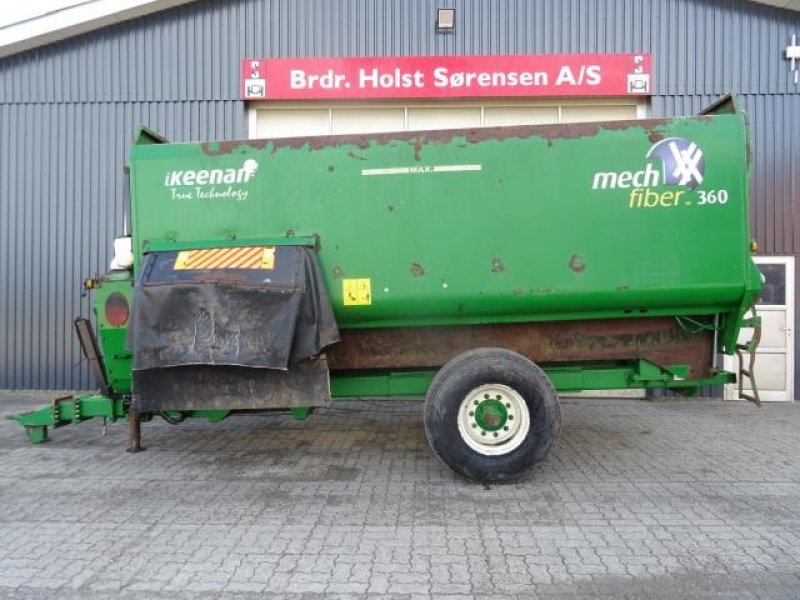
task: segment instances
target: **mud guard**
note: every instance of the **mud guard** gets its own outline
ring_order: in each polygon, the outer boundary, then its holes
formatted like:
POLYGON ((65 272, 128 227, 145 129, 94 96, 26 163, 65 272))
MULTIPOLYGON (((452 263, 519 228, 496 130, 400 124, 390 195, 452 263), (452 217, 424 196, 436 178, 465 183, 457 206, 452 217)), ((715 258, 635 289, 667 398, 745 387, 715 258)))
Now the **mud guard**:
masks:
POLYGON ((133 293, 133 308, 128 341, 133 353, 133 402, 136 412, 225 408, 249 409, 328 405, 330 398, 327 362, 319 356, 323 349, 339 340, 339 333, 314 249, 301 246, 250 246, 238 248, 154 252, 145 257, 133 293))

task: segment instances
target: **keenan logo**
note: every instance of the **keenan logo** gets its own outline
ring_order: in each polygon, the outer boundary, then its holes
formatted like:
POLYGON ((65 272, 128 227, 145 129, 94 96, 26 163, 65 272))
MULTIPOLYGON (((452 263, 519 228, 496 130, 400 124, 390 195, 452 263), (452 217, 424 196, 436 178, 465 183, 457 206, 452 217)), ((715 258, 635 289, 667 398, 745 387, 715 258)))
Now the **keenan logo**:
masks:
POLYGON ((248 186, 241 185, 250 181, 258 171, 259 165, 255 159, 250 158, 245 160, 240 168, 185 170, 176 170, 165 173, 164 185, 169 191, 172 200, 223 200, 232 199, 238 201, 245 201, 249 194, 248 186))
POLYGON ((705 159, 703 151, 695 142, 679 137, 670 137, 659 141, 650 148, 645 157, 648 161, 643 169, 638 171, 611 171, 594 173, 592 184, 593 190, 620 189, 630 190, 629 197, 630 207, 677 206, 682 195, 694 189, 703 182, 705 171, 705 159), (657 191, 650 189, 658 186, 669 186, 686 188, 682 190, 657 191))
POLYGON ((170 171, 165 176, 164 185, 168 187, 189 186, 198 186, 220 184, 231 184, 246 183, 254 176, 258 169, 258 162, 253 158, 245 160, 241 168, 213 169, 170 171))

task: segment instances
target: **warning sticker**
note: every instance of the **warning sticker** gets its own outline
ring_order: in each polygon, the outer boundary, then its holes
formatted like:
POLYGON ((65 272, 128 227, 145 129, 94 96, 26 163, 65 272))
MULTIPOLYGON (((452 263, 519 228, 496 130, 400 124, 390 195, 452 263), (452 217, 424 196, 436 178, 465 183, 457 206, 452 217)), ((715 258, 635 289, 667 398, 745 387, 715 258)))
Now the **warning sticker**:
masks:
POLYGON ((181 251, 177 254, 173 269, 178 270, 231 269, 256 269, 273 270, 275 263, 275 246, 251 246, 249 247, 239 247, 181 251))
POLYGON ((372 296, 371 295, 371 278, 361 278, 359 279, 343 279, 343 300, 344 306, 348 306, 371 305, 372 296))

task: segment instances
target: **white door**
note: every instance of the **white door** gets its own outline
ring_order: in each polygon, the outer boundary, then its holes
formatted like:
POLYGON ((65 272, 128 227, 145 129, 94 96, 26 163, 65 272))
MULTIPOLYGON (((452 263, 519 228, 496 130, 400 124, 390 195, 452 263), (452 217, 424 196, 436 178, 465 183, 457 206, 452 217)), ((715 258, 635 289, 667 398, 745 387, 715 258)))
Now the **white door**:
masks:
MULTIPOLYGON (((793 336, 794 314, 794 257, 754 257, 764 278, 764 288, 756 304, 756 310, 762 321, 761 341, 757 349, 754 370, 755 381, 762 401, 792 401, 794 397, 794 349, 793 336)), ((726 386, 725 397, 729 399, 738 399, 738 384, 726 386)), ((728 370, 738 371, 738 362, 735 357, 726 357, 726 366, 728 370)), ((749 328, 742 330, 739 341, 745 343, 751 339, 753 331, 749 328)), ((744 378, 744 392, 750 394, 751 388, 749 380, 744 378)), ((750 358, 745 354, 746 362, 750 358)))

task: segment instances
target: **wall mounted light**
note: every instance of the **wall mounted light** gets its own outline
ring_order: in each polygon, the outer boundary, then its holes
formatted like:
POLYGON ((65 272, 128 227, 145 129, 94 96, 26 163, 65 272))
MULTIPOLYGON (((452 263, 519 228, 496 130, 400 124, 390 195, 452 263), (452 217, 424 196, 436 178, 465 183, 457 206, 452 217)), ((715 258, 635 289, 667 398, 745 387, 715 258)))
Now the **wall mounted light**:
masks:
POLYGON ((455 26, 455 9, 451 8, 437 8, 436 29, 440 31, 452 31, 455 26))

